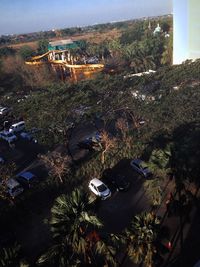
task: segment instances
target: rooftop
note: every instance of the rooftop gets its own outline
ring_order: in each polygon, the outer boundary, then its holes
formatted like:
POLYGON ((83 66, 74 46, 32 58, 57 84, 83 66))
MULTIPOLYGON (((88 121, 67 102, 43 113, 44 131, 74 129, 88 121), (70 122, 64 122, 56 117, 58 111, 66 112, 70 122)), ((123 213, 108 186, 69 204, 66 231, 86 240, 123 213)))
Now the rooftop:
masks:
POLYGON ((59 40, 51 42, 48 43, 52 46, 58 46, 62 45, 73 44, 73 41, 70 39, 66 39, 68 40, 59 40))

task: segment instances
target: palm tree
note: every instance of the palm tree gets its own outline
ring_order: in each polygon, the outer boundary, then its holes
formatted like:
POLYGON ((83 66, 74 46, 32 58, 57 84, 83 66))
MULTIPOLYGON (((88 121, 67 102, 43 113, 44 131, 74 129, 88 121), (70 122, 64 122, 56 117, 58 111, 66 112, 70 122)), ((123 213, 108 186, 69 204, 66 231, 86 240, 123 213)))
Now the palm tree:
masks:
POLYGON ((128 254, 131 260, 132 260, 136 263, 143 263, 148 267, 152 266, 153 262, 153 256, 154 256, 156 252, 156 248, 155 244, 157 237, 159 223, 160 223, 157 217, 152 213, 147 213, 145 212, 141 214, 136 216, 135 216, 130 226, 126 231, 126 235, 128 243, 128 254))
POLYGON ((122 49, 123 54, 122 56, 123 58, 126 62, 129 67, 131 63, 134 59, 136 54, 137 46, 137 44, 133 43, 132 44, 124 45, 123 47, 123 51, 122 49))
POLYGON ((123 57, 129 66, 132 67, 135 73, 149 70, 150 69, 155 68, 155 64, 152 56, 151 55, 147 55, 142 47, 140 47, 135 43, 127 45, 126 44, 123 48, 123 57))
POLYGON ((38 263, 43 263, 50 260, 57 262, 58 266, 63 267, 72 262, 77 264, 77 255, 84 258, 84 261, 89 261, 87 253, 87 249, 88 243, 86 237, 91 229, 102 227, 102 224, 98 218, 94 214, 92 210, 94 202, 87 194, 80 190, 75 189, 70 196, 62 195, 56 199, 54 205, 51 210, 52 215, 49 223, 51 230, 53 234, 53 238, 55 242, 53 246, 44 255, 39 258, 38 263))
POLYGON ((122 45, 121 45, 119 40, 118 39, 115 39, 111 40, 108 44, 109 54, 110 52, 111 57, 119 57, 121 55, 122 49, 122 45))
POLYGON ((29 265, 25 260, 21 260, 20 257, 20 247, 16 242, 13 246, 9 247, 1 248, 0 253, 0 266, 3 267, 28 267, 29 265))
POLYGON ((113 234, 106 234, 100 233, 96 230, 103 226, 99 219, 94 214, 92 210, 94 207, 94 202, 85 192, 84 194, 81 190, 75 189, 70 196, 63 195, 57 198, 51 210, 52 215, 49 222, 53 236, 54 244, 50 247, 48 251, 41 256, 38 261, 38 264, 45 264, 47 261, 49 265, 61 267, 72 266, 116 266, 116 254, 121 242, 121 238, 113 234))
MULTIPOLYGON (((172 155, 171 148, 172 144, 168 141, 167 140, 168 143, 164 145, 166 146, 164 147, 157 147, 152 150, 147 164, 149 168, 153 173, 154 179, 148 180, 145 181, 144 185, 147 193, 152 201, 152 206, 157 206, 161 204, 162 196, 163 192, 161 186, 162 183, 169 173, 171 173, 171 168, 170 164, 172 155)), ((154 142, 158 142, 155 137, 154 142)), ((158 135, 157 139, 161 138, 158 135)))

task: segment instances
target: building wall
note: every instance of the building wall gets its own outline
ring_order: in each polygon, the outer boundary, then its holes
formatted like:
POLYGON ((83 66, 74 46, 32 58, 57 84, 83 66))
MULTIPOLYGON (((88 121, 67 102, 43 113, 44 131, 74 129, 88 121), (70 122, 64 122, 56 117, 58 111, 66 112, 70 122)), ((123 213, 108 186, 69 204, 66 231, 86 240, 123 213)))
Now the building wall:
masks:
POLYGON ((195 59, 200 58, 200 0, 173 0, 173 25, 174 30, 173 37, 173 64, 180 64, 187 59, 195 59))
POLYGON ((173 64, 179 64, 186 60, 187 59, 189 55, 188 54, 188 0, 173 0, 173 64))
POLYGON ((200 58, 200 0, 189 0, 189 41, 189 58, 191 59, 195 59, 200 58))

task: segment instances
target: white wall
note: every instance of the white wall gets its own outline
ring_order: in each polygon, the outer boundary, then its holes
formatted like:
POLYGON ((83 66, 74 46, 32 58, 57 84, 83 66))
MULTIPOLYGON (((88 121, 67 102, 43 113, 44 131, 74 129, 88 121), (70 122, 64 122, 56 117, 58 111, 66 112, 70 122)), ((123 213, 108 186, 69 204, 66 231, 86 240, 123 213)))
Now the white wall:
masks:
POLYGON ((173 64, 180 64, 187 59, 195 59, 200 58, 200 0, 173 0, 173 30, 174 28, 173 37, 173 64))
POLYGON ((200 58, 200 0, 189 0, 189 58, 191 59, 195 59, 200 58))
POLYGON ((188 1, 191 1, 189 0, 173 0, 173 64, 180 64, 187 59, 189 55, 188 51, 189 47, 188 34, 188 1))

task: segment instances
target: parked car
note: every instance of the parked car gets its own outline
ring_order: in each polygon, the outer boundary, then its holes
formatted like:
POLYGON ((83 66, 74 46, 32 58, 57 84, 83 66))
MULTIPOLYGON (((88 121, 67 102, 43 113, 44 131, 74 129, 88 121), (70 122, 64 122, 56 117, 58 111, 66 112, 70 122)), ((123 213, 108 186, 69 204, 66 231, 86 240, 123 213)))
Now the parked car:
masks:
POLYGON ((89 189, 96 195, 100 197, 101 197, 101 199, 105 200, 107 198, 111 196, 111 192, 109 188, 100 180, 96 178, 92 179, 89 183, 89 189))
POLYGON ((93 146, 93 142, 89 140, 83 140, 79 142, 78 143, 78 147, 81 149, 87 149, 92 151, 94 149, 93 146))
POLYGON ((18 183, 19 182, 12 178, 6 181, 6 185, 8 189, 8 194, 13 198, 14 198, 20 194, 24 191, 23 187, 18 183))
POLYGON ((0 110, 0 115, 4 115, 8 114, 9 110, 10 109, 6 107, 2 107, 1 105, 0 110))
POLYGON ((34 143, 38 143, 37 142, 36 138, 35 140, 32 134, 27 132, 22 132, 21 134, 20 132, 20 137, 24 139, 29 141, 33 141, 34 143))
POLYGON ((5 159, 1 156, 0 157, 0 164, 4 164, 5 163, 5 159))
POLYGON ((26 172, 22 172, 16 176, 16 180, 24 187, 26 188, 30 188, 39 182, 37 177, 32 173, 28 171, 24 171, 26 172))
POLYGON ((5 131, 1 131, 0 134, 0 138, 8 142, 9 144, 12 143, 17 140, 16 134, 15 136, 12 132, 7 131, 3 130, 5 131))
POLYGON ((24 130, 25 128, 25 122, 24 121, 20 121, 20 122, 14 124, 13 123, 9 129, 9 132, 16 133, 24 130))
POLYGON ((131 161, 130 164, 133 169, 146 178, 148 178, 152 176, 152 172, 150 171, 145 163, 145 162, 140 159, 135 159, 131 161))
POLYGON ((84 149, 94 150, 94 147, 98 147, 99 145, 99 143, 101 139, 100 133, 98 132, 96 132, 96 133, 79 142, 78 145, 79 148, 84 149))
POLYGON ((124 191, 128 190, 128 189, 130 186, 130 182, 128 181, 127 180, 125 176, 120 174, 116 174, 112 171, 113 170, 109 168, 105 170, 104 169, 103 175, 102 175, 104 179, 107 179, 105 180, 109 182, 108 183, 112 184, 118 191, 124 191))

